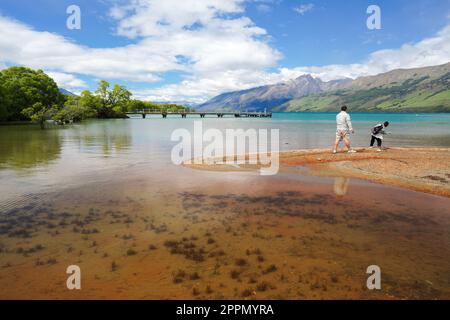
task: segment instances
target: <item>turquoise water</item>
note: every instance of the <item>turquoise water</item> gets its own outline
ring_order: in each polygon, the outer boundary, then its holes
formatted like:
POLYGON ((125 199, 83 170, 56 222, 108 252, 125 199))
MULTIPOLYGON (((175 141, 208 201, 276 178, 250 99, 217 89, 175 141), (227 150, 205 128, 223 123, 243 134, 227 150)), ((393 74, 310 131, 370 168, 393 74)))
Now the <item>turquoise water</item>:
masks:
MULTIPOLYGON (((352 138, 355 146, 366 146, 370 137, 370 131, 373 126, 384 121, 389 121, 391 125, 388 130, 390 134, 385 141, 387 146, 436 147, 450 147, 450 114, 409 114, 373 113, 350 113, 356 133, 352 138)), ((204 129, 215 128, 222 130, 229 128, 280 129, 281 146, 282 150, 309 148, 320 148, 329 147, 333 142, 335 130, 335 113, 274 113, 272 118, 254 119, 242 119, 229 118, 217 119, 213 117, 204 119, 204 129)), ((187 119, 181 119, 177 116, 172 116, 169 120, 168 128, 173 128, 173 125, 192 129, 192 124, 190 120, 199 120, 198 116, 192 116, 187 119)), ((156 126, 162 123, 158 116, 153 116, 149 121, 157 121, 156 126)), ((157 131, 164 135, 164 129, 157 131)), ((138 118, 132 120, 138 121, 138 118)))
MULTIPOLYGON (((450 147, 450 114, 415 114, 371 113, 350 113, 356 134, 351 136, 355 146, 366 146, 370 137, 370 129, 375 125, 389 120, 390 125, 387 131, 391 134, 385 138, 385 143, 387 146, 434 147, 450 147)), ((274 113, 273 120, 278 121, 280 125, 281 135, 286 139, 293 135, 299 137, 299 141, 292 142, 298 148, 328 147, 335 131, 335 113, 274 113), (300 138, 301 134, 305 137, 300 138)))
MULTIPOLYGON (((417 114, 413 113, 349 113, 354 121, 367 121, 374 122, 386 119, 386 120, 398 123, 410 122, 422 122, 437 123, 441 122, 450 125, 450 113, 421 113, 417 114)), ((327 112, 328 113, 274 113, 272 118, 283 120, 292 120, 317 121, 327 120, 334 121, 336 114, 327 112)))
MULTIPOLYGON (((224 133, 226 129, 278 129, 280 136, 280 150, 288 150, 310 148, 330 148, 335 138, 335 113, 275 113, 272 118, 206 118, 202 120, 197 115, 183 119, 178 116, 170 116, 166 120, 157 115, 144 119, 140 118, 105 120, 91 120, 78 124, 62 127, 55 127, 44 130, 28 125, 0 126, 0 199, 25 192, 32 192, 49 188, 58 188, 100 180, 108 181, 113 176, 123 174, 124 167, 127 173, 137 172, 142 167, 154 169, 149 174, 152 179, 161 181, 178 174, 182 178, 189 179, 190 174, 171 163, 171 150, 176 143, 170 140, 173 130, 184 128, 193 133, 194 121, 202 121, 204 130, 212 128, 218 129, 224 133)), ((450 147, 450 114, 351 114, 356 134, 351 136, 353 145, 357 147, 367 146, 370 138, 370 130, 375 124, 385 121, 391 121, 390 132, 384 142, 387 147, 403 146, 420 147, 450 147)))

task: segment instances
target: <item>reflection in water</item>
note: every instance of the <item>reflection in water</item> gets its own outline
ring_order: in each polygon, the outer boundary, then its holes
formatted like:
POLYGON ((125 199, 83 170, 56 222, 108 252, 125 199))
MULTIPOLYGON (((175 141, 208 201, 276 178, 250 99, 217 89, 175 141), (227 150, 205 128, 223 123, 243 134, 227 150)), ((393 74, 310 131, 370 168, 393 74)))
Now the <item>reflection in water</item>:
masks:
POLYGON ((60 130, 56 129, 52 129, 42 130, 36 126, 20 125, 22 126, 0 126, 0 168, 26 169, 45 164, 57 159, 60 157, 62 143, 61 140, 60 130))
POLYGON ((71 138, 74 142, 78 143, 81 152, 95 152, 102 153, 104 157, 109 157, 114 153, 118 153, 126 151, 132 144, 131 130, 130 129, 129 123, 122 120, 121 124, 116 126, 112 125, 110 121, 93 121, 87 126, 80 126, 74 127, 71 138))
POLYGON ((342 196, 346 195, 350 181, 350 179, 345 177, 335 177, 334 184, 334 193, 338 196, 342 196))
POLYGON ((29 169, 48 164, 53 161, 60 159, 63 146, 66 150, 73 149, 78 153, 88 153, 101 154, 105 157, 109 157, 115 154, 122 153, 129 149, 132 143, 131 131, 128 122, 123 122, 116 126, 112 125, 112 121, 91 121, 80 125, 75 125, 68 127, 59 127, 43 130, 36 126, 32 125, 22 125, 0 126, 0 168, 18 170, 29 169))

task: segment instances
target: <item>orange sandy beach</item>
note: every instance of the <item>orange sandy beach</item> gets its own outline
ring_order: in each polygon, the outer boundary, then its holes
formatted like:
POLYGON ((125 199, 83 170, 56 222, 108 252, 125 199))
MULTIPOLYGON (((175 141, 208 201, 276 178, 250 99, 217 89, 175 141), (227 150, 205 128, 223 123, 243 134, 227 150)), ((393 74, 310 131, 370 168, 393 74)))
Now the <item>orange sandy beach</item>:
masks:
MULTIPOLYGON (((357 148, 358 154, 349 154, 343 151, 335 155, 326 149, 295 150, 280 153, 280 159, 281 171, 291 173, 293 167, 303 166, 308 168, 307 174, 319 176, 341 176, 366 180, 374 182, 442 196, 450 197, 450 148, 390 148, 378 153, 375 149, 357 148)), ((248 165, 239 167, 226 165, 192 165, 188 167, 199 169, 223 171, 227 170, 234 171, 256 169, 248 165)))

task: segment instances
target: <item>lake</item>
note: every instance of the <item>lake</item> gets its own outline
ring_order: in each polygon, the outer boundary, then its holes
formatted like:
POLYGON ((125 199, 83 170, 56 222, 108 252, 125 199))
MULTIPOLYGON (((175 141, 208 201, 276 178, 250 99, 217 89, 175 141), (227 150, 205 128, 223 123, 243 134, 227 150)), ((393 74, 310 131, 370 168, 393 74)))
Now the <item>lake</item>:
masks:
MULTIPOLYGON (((248 299, 355 298, 369 299, 430 298, 450 298, 450 199, 342 177, 323 178, 281 173, 274 176, 263 177, 251 172, 205 172, 174 165, 171 160, 171 151, 176 142, 171 141, 171 132, 180 128, 192 130, 194 121, 201 121, 199 117, 170 117, 166 119, 154 116, 145 119, 90 120, 79 124, 42 130, 34 126, 22 125, 0 126, 0 298, 113 298, 164 299, 183 298, 248 299), (365 288, 366 268, 373 264, 380 265, 383 273, 383 291, 370 291, 365 288), (65 269, 72 264, 81 266, 83 277, 83 291, 67 291, 65 269), (335 191, 344 186, 345 192, 335 191)), ((280 129, 280 150, 331 147, 335 136, 335 113, 295 114, 274 113, 273 118, 256 119, 208 118, 202 120, 204 129, 280 129)), ((352 138, 353 146, 366 146, 370 140, 370 129, 379 122, 391 122, 385 142, 387 146, 450 147, 450 114, 351 114, 356 133, 352 138)))

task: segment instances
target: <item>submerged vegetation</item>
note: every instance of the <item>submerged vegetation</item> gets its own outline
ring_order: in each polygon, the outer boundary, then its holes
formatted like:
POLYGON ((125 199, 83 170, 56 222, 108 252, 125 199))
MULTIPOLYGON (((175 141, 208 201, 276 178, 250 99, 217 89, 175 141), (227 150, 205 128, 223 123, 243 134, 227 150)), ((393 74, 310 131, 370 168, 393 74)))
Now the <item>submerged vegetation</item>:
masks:
POLYGON ((173 104, 162 104, 132 99, 132 93, 124 86, 116 84, 112 86, 106 80, 101 80, 95 92, 85 90, 79 95, 63 94, 53 79, 41 70, 34 70, 23 67, 11 67, 0 71, 0 122, 31 121, 39 124, 43 129, 46 120, 53 120, 59 124, 78 122, 88 118, 125 118, 127 112, 134 112, 138 110, 147 109, 166 111, 189 110, 184 106, 173 104))
MULTIPOLYGON (((8 290, 0 291, 0 297, 18 297, 37 298, 68 297, 70 293, 59 279, 62 270, 69 264, 75 263, 85 270, 86 283, 91 289, 81 292, 83 298, 103 298, 218 299, 251 299, 416 298, 445 298, 449 296, 448 284, 439 282, 447 273, 448 248, 436 246, 446 239, 449 221, 442 215, 443 199, 437 199, 434 207, 423 217, 423 207, 412 208, 400 202, 386 209, 376 196, 362 200, 349 199, 351 206, 342 205, 342 200, 326 193, 316 194, 302 188, 286 191, 284 186, 275 185, 272 196, 263 196, 259 188, 252 195, 238 189, 233 193, 168 192, 166 201, 151 206, 152 199, 143 200, 143 195, 151 190, 142 184, 140 194, 133 188, 113 202, 107 198, 89 206, 79 205, 80 199, 91 200, 100 194, 93 192, 99 185, 87 189, 71 189, 70 193, 60 198, 55 195, 60 193, 34 194, 20 205, 6 209, 0 220, 0 285, 8 290), (386 274, 384 291, 367 292, 365 270, 368 258, 396 266, 386 274), (427 262, 420 273, 410 273, 412 263, 422 256, 427 256, 427 262), (20 290, 39 276, 44 278, 29 290, 20 290), (155 288, 150 296, 148 286, 155 288), (380 244, 380 233, 384 238, 380 244)), ((108 196, 114 190, 101 183, 108 196)))

